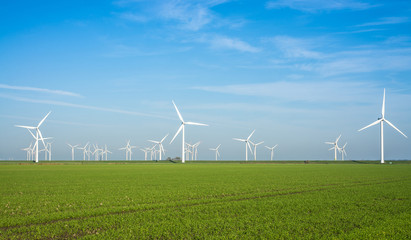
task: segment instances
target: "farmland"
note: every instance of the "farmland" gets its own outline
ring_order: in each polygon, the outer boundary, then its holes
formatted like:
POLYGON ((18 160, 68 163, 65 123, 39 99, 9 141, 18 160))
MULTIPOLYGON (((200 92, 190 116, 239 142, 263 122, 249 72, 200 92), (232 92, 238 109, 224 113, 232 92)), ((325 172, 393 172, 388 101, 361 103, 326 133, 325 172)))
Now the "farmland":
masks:
POLYGON ((347 239, 403 239, 411 237, 411 164, 360 164, 356 163, 338 164, 242 164, 234 163, 211 163, 183 164, 163 163, 115 164, 111 163, 85 164, 26 165, 0 164, 0 239, 77 238, 83 237, 101 239, 114 238, 185 239, 200 238, 240 238, 245 239, 254 238, 277 239, 301 238, 312 239, 328 238, 347 239))

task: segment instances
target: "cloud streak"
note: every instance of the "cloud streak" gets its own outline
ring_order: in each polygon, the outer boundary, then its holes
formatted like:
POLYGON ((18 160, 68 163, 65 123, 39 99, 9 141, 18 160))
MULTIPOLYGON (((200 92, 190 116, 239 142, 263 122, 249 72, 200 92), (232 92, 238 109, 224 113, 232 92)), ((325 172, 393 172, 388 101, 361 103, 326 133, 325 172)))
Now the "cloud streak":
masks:
POLYGON ((241 40, 235 38, 231 38, 223 36, 216 36, 207 41, 209 42, 211 47, 217 49, 228 49, 235 50, 243 52, 248 52, 253 53, 260 52, 260 49, 252 46, 249 44, 241 40))
POLYGON ((59 90, 54 90, 42 88, 33 87, 23 86, 16 86, 4 84, 0 84, 0 88, 2 89, 6 89, 22 91, 27 91, 40 92, 53 94, 66 96, 77 97, 83 97, 79 94, 67 91, 59 90))
POLYGON ((374 26, 387 25, 404 23, 409 22, 409 18, 407 17, 384 17, 386 18, 382 18, 378 21, 365 23, 364 24, 356 25, 356 27, 374 26))
POLYGON ((13 96, 2 94, 0 94, 0 97, 3 98, 16 101, 32 103, 49 105, 60 106, 75 108, 93 110, 107 112, 124 114, 128 115, 139 116, 154 118, 164 119, 171 120, 175 120, 174 118, 170 118, 165 116, 158 115, 139 112, 123 110, 120 109, 108 108, 92 106, 79 104, 75 104, 61 101, 55 101, 49 100, 35 99, 25 98, 13 96))
POLYGON ((266 8, 271 9, 288 8, 301 11, 308 12, 315 12, 327 10, 342 10, 346 9, 353 10, 363 10, 375 7, 378 5, 373 5, 364 2, 352 0, 278 0, 276 1, 270 1, 266 3, 266 8))

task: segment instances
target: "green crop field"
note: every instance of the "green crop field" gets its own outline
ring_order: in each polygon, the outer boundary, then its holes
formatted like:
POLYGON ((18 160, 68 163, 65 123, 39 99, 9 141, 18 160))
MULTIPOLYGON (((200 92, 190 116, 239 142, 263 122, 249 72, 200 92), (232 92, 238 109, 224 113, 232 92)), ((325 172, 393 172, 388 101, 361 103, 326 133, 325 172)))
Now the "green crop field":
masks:
POLYGON ((144 239, 294 239, 411 239, 411 164, 361 164, 355 163, 337 164, 269 164, 211 163, 184 164, 162 163, 138 163, 118 164, 102 162, 98 164, 29 164, 25 165, 11 164, 0 164, 0 239, 51 239, 71 238, 122 239, 127 238, 144 239))

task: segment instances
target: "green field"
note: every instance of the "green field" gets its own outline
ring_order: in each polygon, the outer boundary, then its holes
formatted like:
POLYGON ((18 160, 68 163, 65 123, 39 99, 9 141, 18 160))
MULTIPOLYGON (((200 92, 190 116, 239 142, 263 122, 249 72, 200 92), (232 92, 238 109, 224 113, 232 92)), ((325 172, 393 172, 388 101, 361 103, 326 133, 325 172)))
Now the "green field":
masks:
POLYGON ((216 163, 178 164, 169 163, 125 164, 103 163, 97 164, 76 164, 36 165, 0 164, 0 239, 72 238, 121 239, 128 238, 143 239, 251 239, 293 239, 297 238, 316 239, 411 239, 411 164, 360 164, 356 163, 338 164, 262 164, 216 163))

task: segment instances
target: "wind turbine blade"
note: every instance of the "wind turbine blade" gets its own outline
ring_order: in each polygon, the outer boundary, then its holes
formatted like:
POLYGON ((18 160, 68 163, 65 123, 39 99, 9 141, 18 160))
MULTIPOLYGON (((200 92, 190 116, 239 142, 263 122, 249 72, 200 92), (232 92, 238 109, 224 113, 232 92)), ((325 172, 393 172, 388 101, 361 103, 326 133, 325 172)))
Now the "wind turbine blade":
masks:
POLYGON ((392 123, 385 119, 385 123, 386 122, 392 127, 400 133, 405 137, 408 138, 407 136, 392 124, 392 123))
POLYGON ((35 127, 29 126, 15 125, 15 127, 17 127, 29 129, 35 130, 37 128, 35 127))
POLYGON ((174 102, 173 100, 172 102, 175 108, 180 120, 182 121, 180 122, 184 122, 183 118, 178 109, 175 103, 174 102))
POLYGON ((325 142, 325 144, 329 144, 333 145, 335 143, 331 142, 325 142))
POLYGON ((181 125, 176 133, 173 138, 170 142, 170 145, 172 143, 177 136, 181 131, 184 126, 184 124, 181 124, 181 125))
POLYGON ((264 146, 268 149, 272 149, 270 147, 266 146, 264 146))
POLYGON ((190 125, 206 126, 210 126, 209 125, 200 123, 192 122, 185 122, 185 124, 190 125))
POLYGON ((249 136, 247 139, 248 141, 250 139, 253 134, 254 134, 255 130, 253 130, 253 131, 249 136))
POLYGON ((362 128, 359 130, 357 131, 361 131, 367 128, 377 124, 383 120, 380 119, 376 121, 367 126, 362 128))
POLYGON ((51 110, 39 123, 37 127, 37 128, 40 127, 45 120, 49 115, 51 112, 51 110))
POLYGON ((253 153, 253 151, 249 143, 250 142, 246 142, 246 143, 249 148, 251 153, 253 153))
POLYGON ((44 139, 40 130, 38 128, 37 130, 38 132, 41 140, 45 148, 47 148, 45 143, 44 140, 44 139))
POLYGON ((333 147, 327 150, 332 150, 336 148, 334 147, 333 147))
POLYGON ((337 139, 336 139, 335 143, 337 143, 341 137, 341 133, 337 139))
POLYGON ((168 134, 164 137, 163 138, 160 142, 162 143, 167 137, 169 134, 168 134))
POLYGON ((233 140, 242 141, 242 142, 246 142, 246 140, 244 139, 233 138, 233 140))
POLYGON ((216 149, 217 151, 221 145, 220 143, 216 149))
POLYGON ((381 114, 382 112, 382 118, 384 118, 385 112, 385 87, 384 89, 383 99, 382 110, 381 114))
POLYGON ((154 143, 159 144, 160 142, 152 140, 148 140, 149 142, 153 142, 154 143))

